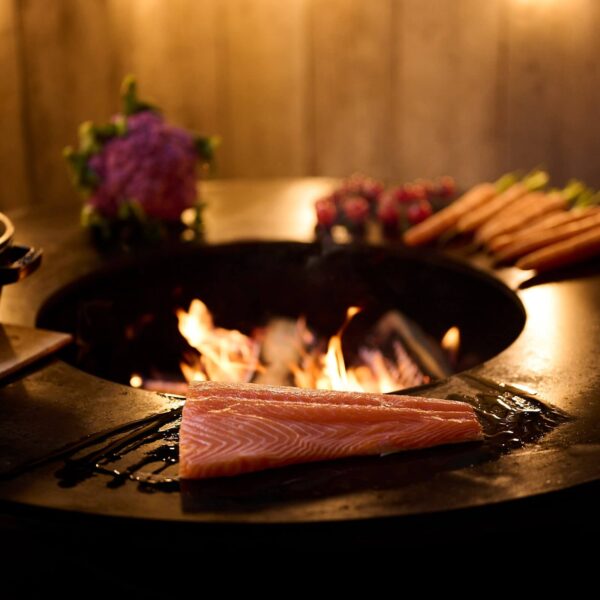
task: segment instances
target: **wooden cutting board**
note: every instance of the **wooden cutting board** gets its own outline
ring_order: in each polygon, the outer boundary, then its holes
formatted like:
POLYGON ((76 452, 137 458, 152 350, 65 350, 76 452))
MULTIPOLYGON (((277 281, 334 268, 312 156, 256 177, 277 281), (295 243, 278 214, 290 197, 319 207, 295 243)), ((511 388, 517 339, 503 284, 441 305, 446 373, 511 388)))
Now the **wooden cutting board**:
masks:
POLYGON ((0 380, 61 349, 72 341, 72 336, 68 334, 9 324, 0 324, 0 380))

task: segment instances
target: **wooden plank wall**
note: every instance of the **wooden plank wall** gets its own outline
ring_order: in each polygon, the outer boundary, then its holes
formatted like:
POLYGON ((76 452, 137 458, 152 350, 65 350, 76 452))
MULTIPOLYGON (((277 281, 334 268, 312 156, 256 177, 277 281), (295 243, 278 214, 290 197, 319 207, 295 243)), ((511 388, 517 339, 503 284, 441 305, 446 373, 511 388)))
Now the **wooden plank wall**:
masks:
POLYGON ((137 74, 143 93, 161 105, 171 120, 194 130, 222 135, 217 174, 223 177, 321 175, 345 176, 357 169, 393 181, 453 173, 462 185, 496 176, 509 169, 547 165, 558 184, 574 175, 600 187, 600 125, 595 115, 600 93, 600 1, 588 0, 231 0, 2 0, 0 8, 0 208, 73 197, 61 156, 62 147, 75 141, 77 124, 86 118, 105 120, 118 109, 118 84, 126 72, 137 74))
POLYGON ((27 156, 26 147, 28 140, 24 119, 24 109, 19 46, 17 0, 6 0, 0 3, 0 208, 10 208, 29 202, 31 198, 27 168, 27 156))
POLYGON ((56 2, 45 2, 41 0, 20 0, 17 4, 19 11, 24 91, 23 105, 26 115, 26 127, 29 135, 27 153, 30 162, 29 175, 34 201, 57 200, 66 195, 76 197, 70 185, 62 158, 62 149, 75 139, 78 124, 87 119, 104 120, 109 116, 118 84, 113 66, 114 61, 109 41, 111 32, 104 3, 97 0, 60 0, 56 2))

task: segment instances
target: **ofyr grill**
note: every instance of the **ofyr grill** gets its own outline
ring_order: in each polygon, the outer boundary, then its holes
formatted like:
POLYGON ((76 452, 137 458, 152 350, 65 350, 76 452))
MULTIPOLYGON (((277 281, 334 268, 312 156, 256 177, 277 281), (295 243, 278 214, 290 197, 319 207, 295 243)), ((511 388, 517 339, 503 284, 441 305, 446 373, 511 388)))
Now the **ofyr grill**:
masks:
MULTIPOLYGON (((82 334, 79 346, 73 346, 65 355, 8 382, 2 390, 0 435, 6 451, 4 467, 14 466, 83 441, 102 431, 108 435, 177 406, 173 399, 108 381, 127 383, 132 372, 146 368, 175 369, 185 342, 177 340, 175 309, 200 296, 211 308, 220 324, 247 330, 274 315, 297 317, 302 313, 323 336, 335 333, 349 304, 365 306, 364 316, 348 332, 348 348, 387 308, 399 309, 437 339, 453 324, 461 327, 463 356, 468 372, 420 389, 418 393, 434 397, 492 395, 555 404, 573 418, 522 450, 476 459, 458 449, 439 449, 417 454, 299 467, 206 486, 179 494, 142 494, 133 481, 113 488, 100 473, 73 487, 61 487, 57 474, 64 465, 64 456, 2 481, 2 500, 9 514, 17 511, 52 528, 52 523, 91 524, 102 518, 104 532, 136 531, 150 540, 177 533, 178 539, 201 536, 217 544, 247 546, 274 544, 307 548, 318 534, 328 548, 341 547, 360 532, 365 546, 394 547, 399 535, 425 545, 443 534, 454 540, 465 527, 471 536, 487 536, 527 517, 526 528, 543 531, 561 496, 552 495, 546 505, 538 500, 512 505, 498 502, 553 491, 598 478, 598 407, 591 402, 594 341, 584 321, 598 322, 595 266, 563 275, 566 279, 513 293, 496 278, 439 254, 373 247, 324 248, 316 244, 251 242, 184 248, 109 261, 98 258, 81 235, 70 234, 51 256, 60 265, 32 278, 26 302, 18 306, 10 296, 7 311, 24 321, 37 317, 37 324, 82 334), (565 309, 552 314, 561 326, 560 351, 546 343, 554 323, 549 321, 548 331, 536 327, 537 315, 561 305, 565 309), (123 333, 147 314, 168 326, 143 328, 141 339, 123 333), (85 325, 99 316, 106 319, 97 338, 86 337, 96 329, 85 325), (157 354, 146 349, 162 345, 169 351, 157 354), (104 379, 84 373, 80 366, 104 379), (445 512, 468 507, 474 510, 445 512)), ((38 222, 35 237, 45 242, 38 222)), ((585 513, 570 513, 575 520, 585 513)))

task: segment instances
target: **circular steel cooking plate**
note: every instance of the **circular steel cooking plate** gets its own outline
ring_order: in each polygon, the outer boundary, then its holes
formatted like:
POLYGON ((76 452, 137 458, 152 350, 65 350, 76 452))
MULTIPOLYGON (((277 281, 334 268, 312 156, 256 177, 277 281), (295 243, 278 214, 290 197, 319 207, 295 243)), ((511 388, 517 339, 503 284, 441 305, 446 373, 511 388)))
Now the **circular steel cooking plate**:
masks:
MULTIPOLYGON (((347 249, 323 254, 316 245, 287 243, 247 243, 203 248, 193 252, 183 251, 118 265, 73 282, 45 303, 37 324, 67 329, 77 321, 77 303, 93 297, 127 306, 127 300, 163 301, 169 276, 190 284, 194 294, 207 292, 226 317, 237 307, 254 320, 267 299, 279 309, 292 299, 297 309, 298 278, 285 278, 285 273, 310 273, 316 289, 356 290, 372 301, 392 300, 413 316, 428 314, 440 330, 456 318, 464 318, 465 330, 472 330, 473 349, 481 338, 500 355, 477 369, 478 373, 507 383, 529 381, 542 392, 542 397, 577 416, 535 444, 490 460, 474 461, 472 454, 462 447, 441 448, 374 459, 360 459, 294 467, 197 485, 183 486, 181 492, 142 494, 134 482, 112 488, 100 474, 72 487, 60 487, 56 473, 62 463, 56 460, 3 483, 2 500, 29 509, 61 509, 63 516, 106 516, 205 524, 239 523, 298 523, 354 520, 415 515, 486 505, 560 489, 597 478, 598 472, 597 410, 581 388, 582 373, 591 373, 594 364, 585 317, 600 304, 594 288, 569 282, 551 289, 553 295, 530 293, 524 298, 538 301, 537 316, 561 306, 570 308, 556 313, 563 321, 570 316, 569 329, 560 330, 562 348, 553 348, 539 317, 526 324, 520 299, 501 283, 467 266, 433 254, 366 248, 347 249), (234 275, 238 293, 224 297, 223 286, 230 286, 234 275), (271 269, 260 270, 268 255, 271 269)), ((11 429, 30 432, 13 438, 33 450, 49 440, 57 447, 93 433, 167 409, 172 404, 165 398, 94 377, 59 360, 28 379, 26 392, 9 386, 5 391, 4 408, 12 404, 27 408, 11 420, 11 429)), ((481 388, 459 375, 422 391, 423 395, 442 398, 459 391, 475 395, 481 388)), ((301 300, 307 312, 347 306, 348 295, 304 295, 301 300)))

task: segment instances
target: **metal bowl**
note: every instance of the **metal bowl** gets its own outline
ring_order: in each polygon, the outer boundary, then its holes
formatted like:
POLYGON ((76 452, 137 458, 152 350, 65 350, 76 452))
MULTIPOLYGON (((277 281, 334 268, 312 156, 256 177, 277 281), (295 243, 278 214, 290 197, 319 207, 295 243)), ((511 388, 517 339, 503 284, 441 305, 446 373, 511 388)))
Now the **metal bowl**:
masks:
POLYGON ((12 223, 8 217, 2 213, 0 213, 0 254, 12 243, 12 239, 14 235, 14 227, 12 223))
POLYGON ((35 271, 41 263, 42 253, 41 249, 16 245, 12 244, 15 231, 14 227, 10 219, 2 213, 0 213, 0 295, 2 290, 2 286, 7 284, 14 283, 23 279, 35 271))

